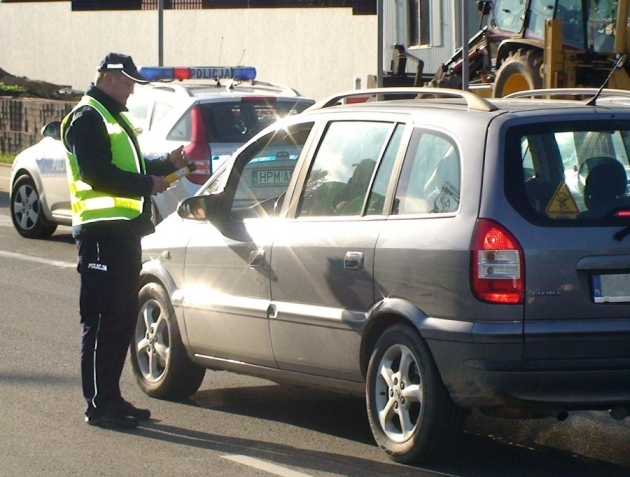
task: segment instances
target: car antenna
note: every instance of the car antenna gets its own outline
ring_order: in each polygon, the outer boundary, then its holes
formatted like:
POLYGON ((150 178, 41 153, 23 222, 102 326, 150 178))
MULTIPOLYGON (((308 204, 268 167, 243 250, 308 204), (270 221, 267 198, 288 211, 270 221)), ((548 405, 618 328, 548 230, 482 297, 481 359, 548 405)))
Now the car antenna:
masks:
MULTIPOLYGON (((218 64, 221 65, 222 51, 224 37, 222 35, 221 39, 219 55, 219 59, 218 64)), ((215 78, 217 87, 221 87, 221 81, 219 77, 215 78)))
POLYGON ((626 55, 621 55, 612 69, 608 76, 599 89, 593 98, 586 102, 587 105, 592 106, 596 105, 596 101, 609 81, 613 74, 616 69, 621 67, 625 61, 626 55))
MULTIPOLYGON (((229 90, 234 88, 234 85, 236 81, 233 79, 232 79, 227 86, 228 91, 229 90)), ((245 49, 244 48, 240 59, 238 63, 237 64, 238 67, 242 66, 242 61, 245 53, 245 49)), ((253 85, 254 80, 251 80, 251 81, 253 85)))
POLYGON ((221 65, 222 52, 223 42, 224 37, 222 35, 221 39, 220 48, 219 59, 218 64, 221 65))

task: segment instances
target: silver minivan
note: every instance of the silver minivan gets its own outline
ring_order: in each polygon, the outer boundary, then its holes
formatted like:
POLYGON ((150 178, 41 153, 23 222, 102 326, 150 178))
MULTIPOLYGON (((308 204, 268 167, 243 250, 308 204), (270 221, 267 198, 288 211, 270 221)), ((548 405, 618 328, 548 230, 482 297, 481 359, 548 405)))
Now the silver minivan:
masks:
POLYGON ((472 408, 493 416, 519 419, 552 416, 562 419, 573 410, 606 410, 617 420, 630 413, 630 200, 628 185, 630 142, 630 108, 610 102, 524 98, 483 99, 469 92, 423 89, 360 91, 334 97, 259 133, 224 164, 195 196, 187 199, 143 241, 145 259, 140 294, 140 313, 131 350, 132 367, 142 390, 155 398, 180 399, 197 392, 206 369, 231 371, 278 381, 364 395, 374 439, 391 458, 404 464, 425 461, 447 455, 472 408), (374 98, 361 104, 344 104, 346 97, 370 94, 374 98))

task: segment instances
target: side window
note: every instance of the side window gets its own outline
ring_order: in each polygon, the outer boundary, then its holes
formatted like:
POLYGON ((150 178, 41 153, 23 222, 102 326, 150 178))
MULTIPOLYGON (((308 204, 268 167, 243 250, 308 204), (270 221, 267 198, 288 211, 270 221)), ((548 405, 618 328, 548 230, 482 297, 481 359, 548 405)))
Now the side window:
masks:
POLYGON ((594 52, 612 52, 614 44, 615 28, 614 29, 616 13, 618 2, 613 0, 590 0, 588 3, 588 26, 587 31, 588 35, 587 44, 592 46, 594 52))
POLYGON ((530 37, 544 38, 544 34, 545 22, 552 17, 554 12, 553 7, 548 0, 531 0, 529 11, 529 18, 527 26, 527 36, 530 37))
POLYGON ((584 23, 582 19, 582 4, 581 0, 558 0, 554 15, 556 19, 562 20, 563 24, 563 38, 564 42, 581 47, 584 45, 584 36, 585 34, 584 23))
POLYGON ((526 2, 523 0, 498 0, 494 2, 493 12, 495 24, 502 30, 515 33, 520 32, 523 26, 526 2))
POLYGON ((145 100, 132 94, 129 97, 126 104, 128 111, 124 114, 135 129, 136 134, 139 134, 148 129, 147 119, 148 109, 148 102, 145 100))
POLYGON ((173 140, 190 141, 191 137, 192 123, 191 110, 188 110, 180 119, 167 136, 167 140, 173 140))
POLYGON ((154 129, 160 122, 163 119, 173 110, 172 106, 168 104, 160 102, 156 102, 153 109, 152 116, 150 121, 149 130, 154 129))
POLYGON ((460 199, 461 168, 459 152, 454 142, 448 137, 440 133, 418 129, 413 134, 410 146, 406 156, 396 193, 393 213, 399 215, 455 212, 458 208, 460 199))
POLYGON ((392 172, 401 141, 404 128, 404 124, 398 124, 387 147, 377 171, 368 200, 368 206, 366 211, 366 215, 377 215, 386 214, 384 207, 385 200, 392 172))
POLYGON ((307 123, 285 128, 280 128, 261 138, 244 150, 237 159, 228 182, 228 188, 233 188, 234 196, 231 209, 233 217, 243 218, 252 217, 262 217, 272 215, 278 211, 291 180, 299 156, 314 124, 307 123))
POLYGON ((330 123, 317 151, 302 194, 298 212, 299 216, 316 216, 361 215, 366 196, 372 182, 377 162, 381 156, 393 129, 393 124, 380 122, 339 121, 330 123))

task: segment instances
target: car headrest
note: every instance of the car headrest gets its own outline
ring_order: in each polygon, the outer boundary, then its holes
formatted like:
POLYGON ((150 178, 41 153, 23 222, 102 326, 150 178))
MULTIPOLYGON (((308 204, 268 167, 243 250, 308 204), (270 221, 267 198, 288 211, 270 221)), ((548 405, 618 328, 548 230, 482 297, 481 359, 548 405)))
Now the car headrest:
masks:
POLYGON ((617 160, 613 158, 601 156, 591 158, 583 162, 579 170, 580 181, 584 186, 584 198, 585 204, 589 209, 613 206, 609 203, 625 193, 627 186, 627 176, 624 166, 617 160))

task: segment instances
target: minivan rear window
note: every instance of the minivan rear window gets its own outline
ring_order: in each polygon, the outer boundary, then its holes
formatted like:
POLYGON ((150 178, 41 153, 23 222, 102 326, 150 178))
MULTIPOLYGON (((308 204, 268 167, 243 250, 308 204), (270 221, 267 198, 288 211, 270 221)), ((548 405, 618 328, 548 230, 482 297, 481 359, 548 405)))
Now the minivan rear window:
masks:
POLYGON ((507 131, 505 154, 505 194, 512 206, 529 221, 543 225, 565 226, 578 225, 625 225, 630 222, 630 197, 628 185, 630 174, 629 156, 630 152, 630 129, 628 124, 617 121, 597 122, 575 122, 514 126, 507 131))

